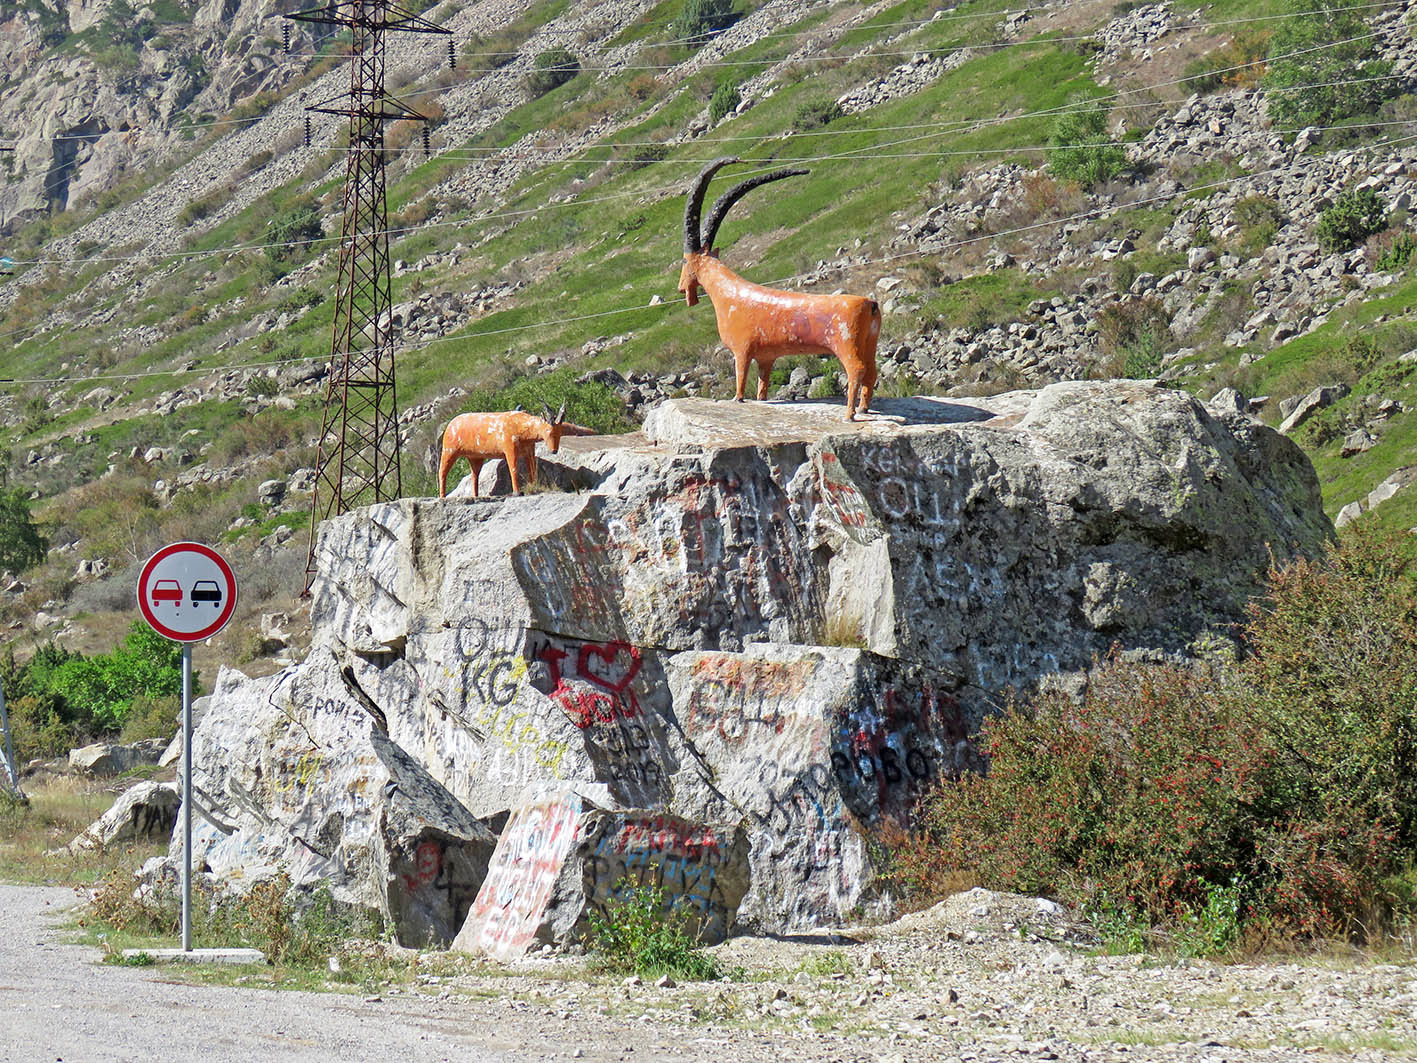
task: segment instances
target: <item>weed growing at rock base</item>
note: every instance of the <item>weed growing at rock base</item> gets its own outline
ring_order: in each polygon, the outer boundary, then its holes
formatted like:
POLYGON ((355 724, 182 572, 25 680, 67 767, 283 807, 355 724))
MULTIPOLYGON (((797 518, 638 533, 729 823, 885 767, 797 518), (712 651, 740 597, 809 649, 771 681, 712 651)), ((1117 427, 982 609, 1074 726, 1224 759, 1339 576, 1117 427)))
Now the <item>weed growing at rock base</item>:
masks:
MULTIPOLYGON (((287 876, 279 876, 256 884, 243 894, 219 893, 200 883, 194 883, 192 933, 203 947, 231 946, 259 948, 270 962, 297 967, 324 967, 330 955, 348 940, 378 938, 384 929, 377 913, 337 902, 325 888, 298 899, 287 876)), ((101 883, 79 923, 91 932, 137 939, 174 938, 180 928, 180 898, 173 887, 134 892, 132 874, 116 870, 101 883)))
POLYGON ((684 915, 675 911, 662 888, 645 885, 637 886, 621 883, 618 897, 608 900, 603 912, 590 912, 588 946, 607 969, 634 973, 643 977, 666 975, 693 980, 708 980, 720 977, 717 964, 685 929, 684 915))

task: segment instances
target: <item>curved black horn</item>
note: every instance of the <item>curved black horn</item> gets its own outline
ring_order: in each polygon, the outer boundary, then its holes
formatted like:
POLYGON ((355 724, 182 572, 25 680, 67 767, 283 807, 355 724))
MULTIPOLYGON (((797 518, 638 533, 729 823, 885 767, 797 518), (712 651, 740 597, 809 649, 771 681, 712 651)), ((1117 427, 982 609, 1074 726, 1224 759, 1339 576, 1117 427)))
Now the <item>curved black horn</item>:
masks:
POLYGON ((785 169, 768 173, 742 182, 734 186, 720 196, 712 205, 707 222, 704 226, 701 244, 702 249, 712 250, 718 229, 730 208, 749 191, 761 185, 788 177, 807 174, 811 171, 803 169, 785 169))
POLYGON ((699 238, 700 216, 708 184, 715 173, 725 166, 740 162, 737 157, 721 157, 712 161, 701 171, 687 195, 684 219, 684 247, 686 255, 699 252, 702 248, 699 238))

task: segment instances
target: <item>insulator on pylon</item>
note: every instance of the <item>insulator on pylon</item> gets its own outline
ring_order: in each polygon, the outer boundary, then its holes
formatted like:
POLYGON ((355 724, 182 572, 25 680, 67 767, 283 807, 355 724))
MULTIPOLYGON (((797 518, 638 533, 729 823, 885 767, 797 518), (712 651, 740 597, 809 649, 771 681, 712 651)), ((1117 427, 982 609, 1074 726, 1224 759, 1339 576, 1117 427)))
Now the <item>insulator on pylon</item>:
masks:
POLYGON ((311 143, 311 120, 309 116, 306 116, 304 122, 304 146, 308 148, 311 143))
POLYGON ((290 28, 289 23, 282 22, 283 44, 284 53, 289 54, 290 50, 290 28))
POLYGON ((453 39, 449 36, 448 43, 448 57, 450 70, 456 69, 456 54, 455 45, 453 39))
POLYGON ((423 149, 426 158, 431 154, 430 141, 430 131, 426 125, 421 128, 423 149))

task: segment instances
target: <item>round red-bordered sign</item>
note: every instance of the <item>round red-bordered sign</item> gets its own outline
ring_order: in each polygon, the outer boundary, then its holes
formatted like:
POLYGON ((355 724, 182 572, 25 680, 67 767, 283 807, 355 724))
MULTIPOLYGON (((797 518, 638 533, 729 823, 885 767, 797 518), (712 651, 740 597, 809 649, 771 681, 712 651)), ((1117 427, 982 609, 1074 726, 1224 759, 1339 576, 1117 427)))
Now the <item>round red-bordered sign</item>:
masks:
POLYGON ((231 567, 217 552, 200 543, 179 542, 162 547, 145 564, 137 581, 137 602, 143 618, 160 635, 177 642, 199 642, 211 637, 225 627, 234 613, 237 597, 237 583, 231 567))

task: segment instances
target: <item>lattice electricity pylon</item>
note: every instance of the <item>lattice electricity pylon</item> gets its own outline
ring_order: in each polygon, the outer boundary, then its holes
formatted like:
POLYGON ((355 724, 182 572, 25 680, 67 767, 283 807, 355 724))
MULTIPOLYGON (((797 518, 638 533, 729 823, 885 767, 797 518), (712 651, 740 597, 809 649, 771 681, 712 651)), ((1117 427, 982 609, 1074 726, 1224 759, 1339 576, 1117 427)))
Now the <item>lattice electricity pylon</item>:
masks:
POLYGON ((349 92, 307 107, 307 111, 346 116, 350 125, 329 381, 317 457, 304 594, 308 594, 316 568, 316 538, 320 521, 358 505, 395 499, 402 493, 391 312, 391 293, 384 164, 384 123, 394 119, 425 120, 424 116, 384 92, 385 58, 382 35, 388 30, 447 35, 451 32, 387 0, 346 0, 285 15, 290 20, 348 27, 352 33, 349 92))

